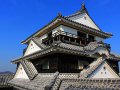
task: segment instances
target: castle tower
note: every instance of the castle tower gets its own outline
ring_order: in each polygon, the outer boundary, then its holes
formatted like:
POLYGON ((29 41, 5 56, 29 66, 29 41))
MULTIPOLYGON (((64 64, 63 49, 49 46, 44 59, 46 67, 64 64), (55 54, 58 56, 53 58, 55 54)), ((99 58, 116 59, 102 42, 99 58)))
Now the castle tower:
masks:
POLYGON ((10 81, 10 84, 14 87, 18 89, 31 89, 38 90, 47 89, 52 90, 50 89, 59 90, 57 89, 64 90, 66 87, 67 89, 72 90, 76 87, 78 87, 76 83, 78 83, 82 87, 80 88, 84 87, 85 82, 88 87, 85 88, 90 88, 90 86, 94 88, 93 90, 98 87, 104 90, 103 88, 111 90, 116 90, 117 86, 120 83, 119 78, 119 69, 118 63, 120 59, 120 56, 111 53, 111 48, 109 44, 104 43, 104 40, 109 38, 112 37, 112 33, 107 33, 100 29, 90 16, 86 8, 84 3, 83 2, 81 9, 75 13, 71 15, 67 16, 63 16, 62 14, 57 14, 59 15, 55 18, 48 24, 39 30, 23 41, 22 40, 22 44, 26 44, 27 46, 22 57, 12 61, 12 63, 17 64, 17 69, 14 77, 15 78, 10 81), (115 88, 114 85, 109 82, 109 79, 112 83, 112 81, 117 84, 115 88), (99 86, 100 84, 95 85, 96 83, 100 83, 104 86, 99 86), (89 81, 94 84, 89 85, 89 81), (112 86, 110 87, 106 87, 110 85, 112 86), (106 82, 104 85, 102 84, 106 82))

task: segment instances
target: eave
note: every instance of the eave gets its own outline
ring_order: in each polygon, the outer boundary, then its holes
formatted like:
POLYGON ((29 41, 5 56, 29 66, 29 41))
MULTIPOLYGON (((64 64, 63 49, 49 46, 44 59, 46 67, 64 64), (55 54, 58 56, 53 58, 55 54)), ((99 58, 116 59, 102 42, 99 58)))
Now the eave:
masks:
POLYGON ((109 37, 114 36, 110 33, 108 33, 101 31, 98 30, 93 28, 80 23, 76 22, 64 17, 62 17, 62 19, 65 24, 63 24, 72 28, 74 28, 81 31, 81 32, 91 33, 92 34, 106 39, 107 38, 111 38, 109 37), (83 30, 81 30, 81 29, 82 29, 83 30))
POLYGON ((59 15, 60 16, 57 16, 54 20, 44 27, 36 32, 26 39, 27 40, 22 41, 22 44, 26 44, 27 43, 34 37, 39 37, 47 33, 57 27, 61 25, 67 26, 78 30, 82 32, 84 32, 88 33, 88 32, 94 35, 104 38, 109 38, 114 35, 112 35, 112 34, 101 31, 99 31, 93 28, 87 26, 73 21, 63 16, 59 15))
POLYGON ((7 83, 12 79, 13 79, 14 74, 0 74, 0 89, 1 90, 1 88, 12 87, 7 83))
POLYGON ((46 56, 48 54, 61 53, 63 53, 75 55, 79 55, 88 57, 92 57, 88 55, 90 54, 88 54, 82 51, 77 50, 73 50, 66 48, 54 45, 52 46, 51 46, 47 48, 40 51, 38 51, 32 54, 25 56, 22 57, 15 60, 11 61, 11 63, 16 64, 21 61, 24 60, 31 60, 41 57, 46 56))
POLYGON ((58 26, 53 27, 55 26, 53 25, 57 25, 58 19, 59 21, 60 16, 58 16, 55 18, 49 23, 40 29, 38 30, 27 38, 20 43, 25 44, 28 42, 34 37, 36 37, 39 33, 42 34, 44 30, 44 33, 48 33, 45 31, 53 28, 53 29, 58 26), (52 27, 51 28, 51 26, 52 26, 52 27))
POLYGON ((108 59, 116 61, 117 60, 119 60, 120 62, 120 55, 112 53, 110 53, 110 57, 108 59))
MULTIPOLYGON (((42 57, 48 55, 50 55, 56 53, 61 53, 73 55, 83 56, 87 57, 98 58, 93 54, 97 53, 96 50, 100 47, 106 48, 105 47, 104 45, 99 46, 101 45, 96 46, 95 44, 95 47, 96 48, 91 49, 87 49, 87 47, 90 48, 92 48, 88 46, 90 45, 84 47, 82 46, 77 46, 69 44, 67 44, 59 42, 57 43, 58 42, 52 44, 52 45, 45 48, 41 50, 34 53, 30 54, 26 56, 24 56, 15 60, 11 61, 11 62, 15 64, 23 60, 31 60, 42 57)), ((114 55, 114 59, 116 59, 116 61, 120 61, 120 58, 119 58, 115 56, 114 55)), ((111 58, 111 54, 110 57, 108 58, 111 58)), ((94 44, 96 43, 92 43, 94 44)))

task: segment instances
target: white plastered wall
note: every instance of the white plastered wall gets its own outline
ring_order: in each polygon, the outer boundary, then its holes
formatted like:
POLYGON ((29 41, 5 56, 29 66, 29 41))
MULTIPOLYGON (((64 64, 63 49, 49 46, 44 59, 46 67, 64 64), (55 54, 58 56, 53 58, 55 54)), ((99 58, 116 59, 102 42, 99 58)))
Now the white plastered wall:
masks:
MULTIPOLYGON (((69 32, 69 33, 77 35, 77 30, 63 25, 60 25, 60 26, 52 30, 52 34, 53 34, 60 30, 65 32, 69 32)), ((105 39, 97 36, 94 36, 96 41, 98 41, 99 42, 104 40, 105 39)))
POLYGON ((14 77, 15 78, 16 78, 29 79, 22 65, 20 64, 18 67, 18 68, 14 77))
POLYGON ((62 31, 64 31, 62 29, 62 25, 61 25, 56 28, 52 30, 52 34, 53 34, 59 31, 59 30, 62 31))
POLYGON ((77 35, 77 30, 69 27, 65 26, 64 27, 63 24, 61 29, 66 32, 70 32, 69 33, 77 35))
POLYGON ((95 72, 89 77, 92 78, 119 78, 119 76, 113 71, 115 70, 111 70, 113 69, 106 63, 108 62, 103 63, 96 71, 95 69, 95 72))
POLYGON ((31 40, 29 44, 25 53, 24 56, 31 54, 37 51, 41 50, 41 48, 39 47, 31 40))
POLYGON ((43 35, 39 38, 42 42, 42 38, 43 39, 47 37, 47 34, 45 34, 43 35))
POLYGON ((96 29, 99 30, 100 30, 92 20, 86 13, 81 14, 73 17, 68 18, 74 21, 85 25, 96 29))
POLYGON ((95 40, 99 42, 104 40, 104 38, 99 37, 95 36, 95 40))
POLYGON ((69 32, 69 33, 77 35, 77 30, 66 26, 60 25, 60 26, 52 30, 52 32, 53 34, 60 30, 60 31, 69 32))

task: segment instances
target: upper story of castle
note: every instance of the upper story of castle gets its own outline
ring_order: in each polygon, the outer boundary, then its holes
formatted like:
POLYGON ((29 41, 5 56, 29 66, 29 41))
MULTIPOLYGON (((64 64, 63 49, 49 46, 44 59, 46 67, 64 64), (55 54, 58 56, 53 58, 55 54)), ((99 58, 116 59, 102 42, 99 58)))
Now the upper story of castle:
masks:
POLYGON ((41 50, 40 49, 45 46, 49 46, 53 43, 57 41, 60 41, 66 43, 77 45, 85 46, 91 42, 95 42, 93 41, 99 42, 103 42, 105 38, 106 39, 109 38, 113 35, 105 32, 100 29, 90 16, 86 8, 84 3, 83 2, 81 9, 75 13, 71 15, 67 16, 63 16, 63 15, 59 13, 57 17, 52 20, 52 21, 42 28, 33 34, 23 41, 22 40, 22 44, 27 44, 35 47, 30 51, 32 52, 36 51, 37 49, 41 50), (36 44, 31 42, 37 41, 37 43, 41 44, 41 48, 38 48, 37 44, 36 46, 33 44, 36 44))

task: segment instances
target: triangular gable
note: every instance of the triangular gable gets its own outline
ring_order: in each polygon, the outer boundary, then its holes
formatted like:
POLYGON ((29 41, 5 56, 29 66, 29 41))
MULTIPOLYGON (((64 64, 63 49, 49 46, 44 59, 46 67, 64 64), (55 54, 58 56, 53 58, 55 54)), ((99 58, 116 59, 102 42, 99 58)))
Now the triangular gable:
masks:
POLYGON ((25 52, 24 56, 31 54, 37 51, 41 50, 42 49, 31 40, 25 52))
POLYGON ((93 28, 99 30, 100 30, 100 29, 90 17, 87 13, 83 13, 79 14, 68 18, 71 20, 82 24, 93 28))
POLYGON ((32 63, 32 62, 27 60, 23 60, 22 59, 21 64, 23 67, 25 71, 29 78, 29 79, 33 80, 32 79, 36 77, 38 73, 36 69, 32 63))
POLYGON ((90 76, 90 78, 119 78, 119 77, 113 69, 111 68, 107 62, 104 62, 101 66, 96 69, 90 76))
POLYGON ((29 79, 29 78, 26 73, 22 65, 20 64, 18 67, 18 68, 15 74, 14 78, 20 78, 25 79, 29 79))

